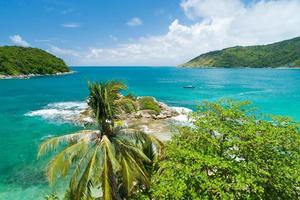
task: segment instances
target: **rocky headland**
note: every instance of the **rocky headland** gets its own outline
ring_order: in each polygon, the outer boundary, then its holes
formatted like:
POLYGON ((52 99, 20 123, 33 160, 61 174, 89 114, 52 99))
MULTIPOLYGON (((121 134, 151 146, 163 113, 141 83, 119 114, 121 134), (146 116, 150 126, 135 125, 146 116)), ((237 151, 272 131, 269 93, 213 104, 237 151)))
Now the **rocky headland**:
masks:
MULTIPOLYGON (((120 110, 116 120, 117 124, 122 127, 124 131, 142 131, 155 136, 163 141, 170 139, 172 133, 176 132, 175 128, 177 124, 178 125, 186 125, 190 124, 189 115, 192 111, 192 110, 182 107, 171 107, 164 103, 158 101, 152 97, 140 97, 134 98, 122 97, 120 101, 123 105, 120 110), (128 105, 132 105, 132 109, 128 109, 128 105), (124 101, 126 101, 125 106, 124 105, 124 101)), ((85 126, 94 122, 91 112, 88 107, 84 111, 80 112, 80 114, 75 123, 81 124, 85 126)))

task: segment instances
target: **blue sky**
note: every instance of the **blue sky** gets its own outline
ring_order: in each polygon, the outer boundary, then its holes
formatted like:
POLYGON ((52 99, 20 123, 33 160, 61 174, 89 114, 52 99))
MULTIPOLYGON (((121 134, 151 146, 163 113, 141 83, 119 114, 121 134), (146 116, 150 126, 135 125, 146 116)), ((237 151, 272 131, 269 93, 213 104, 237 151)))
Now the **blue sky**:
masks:
POLYGON ((80 47, 84 48, 95 44, 100 45, 111 46, 115 44, 118 37, 118 42, 123 41, 125 42, 131 39, 149 35, 150 34, 161 34, 167 31, 168 24, 176 17, 184 18, 179 6, 179 1, 173 0, 100 0, 39 0, 10 0, 0 2, 0 23, 2 28, 0 40, 2 45, 10 43, 8 36, 15 34, 20 34, 34 45, 39 46, 39 40, 50 40, 58 44, 63 42, 66 47, 80 47), (133 18, 139 18, 142 22, 140 26, 133 27, 125 24, 133 18), (64 24, 78 25, 80 27, 63 27, 64 24))
POLYGON ((263 44, 300 35, 299 27, 300 17, 299 11, 300 1, 296 0, 261 1, 221 0, 73 0, 1 0, 0 5, 0 45, 15 45, 39 47, 65 59, 68 64, 73 65, 174 65, 179 64, 201 53, 234 45, 240 45, 263 44))

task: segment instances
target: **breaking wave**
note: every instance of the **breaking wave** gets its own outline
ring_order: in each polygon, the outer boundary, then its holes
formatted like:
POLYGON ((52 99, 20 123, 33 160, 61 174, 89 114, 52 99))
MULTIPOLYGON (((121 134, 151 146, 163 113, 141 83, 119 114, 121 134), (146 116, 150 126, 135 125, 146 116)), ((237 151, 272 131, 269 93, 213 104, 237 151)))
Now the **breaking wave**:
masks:
MULTIPOLYGON (((84 123, 89 123, 94 121, 91 118, 87 117, 82 117, 81 113, 86 110, 88 106, 86 102, 77 101, 75 102, 63 102, 51 103, 45 106, 38 110, 32 111, 25 114, 25 116, 34 117, 39 117, 48 121, 55 123, 70 123, 78 125, 84 125, 84 123)), ((172 109, 178 112, 179 114, 178 116, 170 118, 177 124, 186 125, 187 125, 191 123, 189 116, 189 113, 193 112, 192 111, 192 110, 184 107, 169 107, 172 109)))
POLYGON ((47 105, 41 109, 29 112, 25 114, 25 116, 36 117, 40 117, 46 120, 48 120, 52 122, 65 123, 75 123, 75 124, 79 121, 80 115, 80 113, 84 111, 87 107, 87 106, 86 102, 60 102, 56 103, 51 103, 47 105))

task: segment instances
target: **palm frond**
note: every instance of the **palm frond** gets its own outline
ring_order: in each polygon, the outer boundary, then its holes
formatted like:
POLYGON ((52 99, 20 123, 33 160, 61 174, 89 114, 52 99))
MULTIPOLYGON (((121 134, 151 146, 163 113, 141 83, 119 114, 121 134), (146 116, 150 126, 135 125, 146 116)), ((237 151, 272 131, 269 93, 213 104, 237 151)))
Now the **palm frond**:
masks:
POLYGON ((129 194, 133 186, 134 181, 134 177, 133 172, 128 162, 125 158, 122 158, 121 164, 122 166, 122 181, 124 182, 122 182, 126 190, 126 193, 129 194))
POLYGON ((50 184, 53 184, 58 176, 60 176, 64 177, 67 173, 75 157, 81 156, 86 150, 87 148, 87 144, 84 140, 80 142, 76 143, 68 147, 63 150, 58 154, 50 161, 48 166, 47 169, 47 176, 50 184))
POLYGON ((133 155, 128 152, 126 152, 123 154, 124 158, 128 160, 128 164, 130 165, 130 168, 135 170, 135 177, 140 180, 146 185, 150 185, 149 184, 148 174, 142 162, 134 157, 133 155))
POLYGON ((91 109, 96 120, 96 122, 99 128, 102 132, 104 134, 108 134, 112 132, 113 124, 113 120, 115 119, 118 108, 116 101, 119 98, 120 94, 120 90, 126 87, 122 84, 117 82, 108 82, 92 83, 88 83, 90 94, 88 100, 88 104, 91 109))
POLYGON ((99 146, 96 146, 92 155, 79 181, 77 188, 76 197, 75 195, 75 200, 81 200, 82 198, 83 197, 88 198, 92 195, 91 194, 90 190, 93 185, 93 180, 95 175, 96 176, 101 173, 101 166, 100 166, 96 164, 98 159, 97 154, 98 156, 98 152, 99 146))
POLYGON ((157 152, 157 154, 159 157, 163 157, 165 153, 165 144, 157 138, 155 136, 149 135, 147 133, 147 141, 152 143, 152 147, 154 145, 157 152))
POLYGON ((135 158, 142 160, 146 162, 151 162, 151 160, 145 155, 141 149, 137 147, 132 143, 129 142, 125 140, 126 141, 119 140, 121 139, 116 139, 118 140, 114 140, 115 142, 118 146, 120 148, 128 152, 129 152, 134 155, 135 158))
MULTIPOLYGON (((71 195, 75 197, 76 196, 78 191, 77 188, 79 183, 78 182, 79 177, 82 177, 79 175, 83 175, 80 173, 83 173, 82 170, 85 169, 92 156, 93 156, 95 145, 93 145, 93 146, 86 151, 86 152, 77 163, 73 173, 70 181, 70 185, 69 186, 71 195)), ((101 164, 98 165, 101 166, 101 164)), ((99 161, 101 160, 100 158, 99 161)))
POLYGON ((77 142, 80 140, 90 141, 100 132, 94 131, 82 131, 72 134, 65 135, 57 137, 51 138, 42 143, 39 148, 38 154, 38 158, 46 153, 46 152, 51 151, 52 151, 58 147, 58 145, 64 143, 77 142))
POLYGON ((112 191, 111 181, 111 174, 110 170, 111 170, 110 166, 111 166, 110 160, 108 155, 107 148, 103 148, 103 166, 102 179, 103 197, 104 200, 109 200, 113 199, 111 191, 112 191))
POLYGON ((122 138, 122 140, 126 140, 130 142, 130 143, 134 142, 135 144, 132 146, 138 146, 142 149, 143 149, 147 146, 152 145, 154 148, 155 146, 155 152, 157 156, 163 156, 164 154, 164 147, 165 147, 164 143, 155 137, 155 136, 147 134, 143 132, 125 132, 127 133, 122 133, 118 134, 117 138, 122 138))
POLYGON ((114 146, 112 144, 106 135, 104 135, 101 141, 101 145, 102 151, 107 153, 107 157, 110 161, 111 164, 114 171, 116 171, 120 169, 120 165, 116 157, 116 154, 114 146))

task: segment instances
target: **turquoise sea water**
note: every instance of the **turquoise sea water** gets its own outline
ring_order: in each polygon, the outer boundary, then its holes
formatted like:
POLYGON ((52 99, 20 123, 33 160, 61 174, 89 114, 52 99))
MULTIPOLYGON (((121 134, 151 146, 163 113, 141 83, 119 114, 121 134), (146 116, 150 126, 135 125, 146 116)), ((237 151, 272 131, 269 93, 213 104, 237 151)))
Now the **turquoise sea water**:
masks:
POLYGON ((44 159, 37 161, 36 154, 38 146, 43 139, 52 135, 58 135, 82 129, 69 123, 63 123, 52 115, 64 112, 61 107, 70 106, 84 100, 88 93, 87 88, 87 81, 116 79, 124 81, 129 87, 130 91, 137 95, 154 95, 157 99, 173 106, 182 106, 194 109, 198 101, 205 100, 215 100, 225 97, 250 100, 264 113, 287 115, 300 121, 300 70, 258 69, 187 69, 172 67, 104 67, 100 68, 88 67, 74 68, 77 73, 71 75, 51 77, 39 77, 26 80, 0 80, 0 200, 42 199, 45 194, 55 190, 59 192, 66 186, 66 182, 60 182, 56 185, 49 187, 45 179, 43 170, 46 160, 44 159), (29 116, 32 111, 41 111, 40 115, 29 116), (187 85, 194 85, 195 89, 183 89, 187 85))

